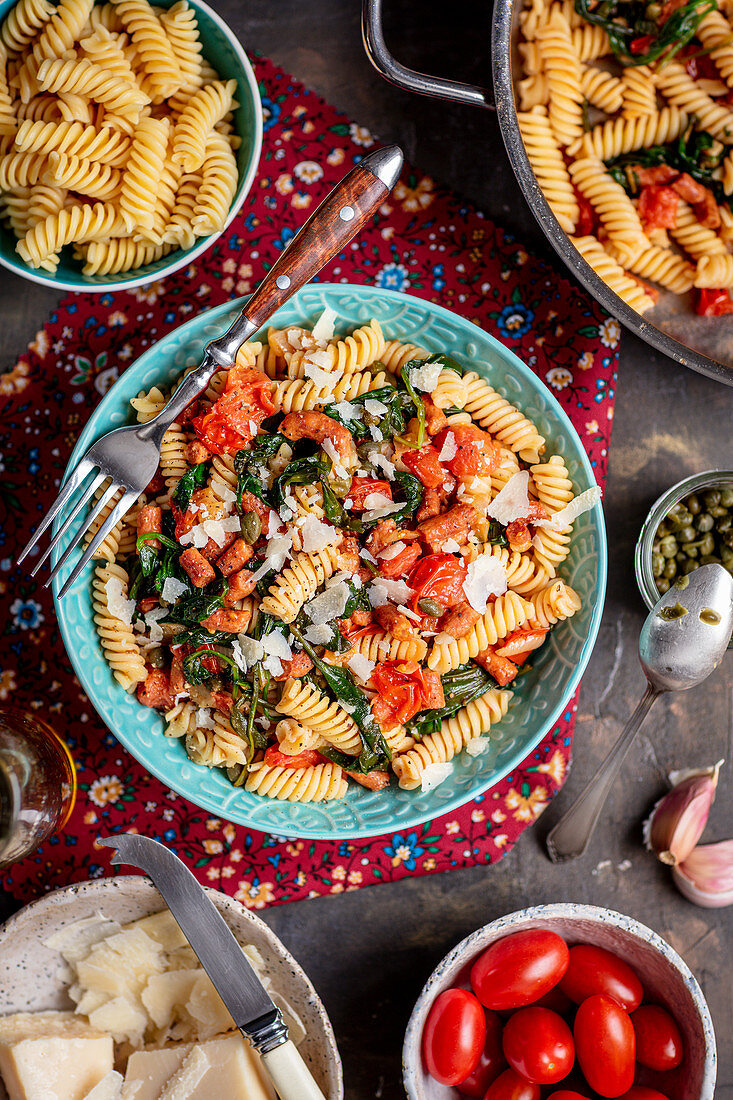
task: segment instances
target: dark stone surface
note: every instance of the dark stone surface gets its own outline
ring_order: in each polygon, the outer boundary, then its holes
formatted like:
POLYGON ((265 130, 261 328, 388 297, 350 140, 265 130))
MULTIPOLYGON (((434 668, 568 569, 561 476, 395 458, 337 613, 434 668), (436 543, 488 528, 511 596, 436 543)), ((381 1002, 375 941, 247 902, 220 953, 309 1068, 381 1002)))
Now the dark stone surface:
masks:
MULTIPOLYGON (((500 864, 390 885, 265 911, 264 917, 309 972, 331 1015, 344 1061, 347 1098, 395 1100, 402 1095, 400 1065, 402 1035, 415 998, 434 965, 464 935, 497 916, 530 904, 553 901, 587 902, 622 910, 650 925, 680 951, 701 982, 717 1025, 720 1062, 718 1098, 733 1099, 731 911, 696 909, 678 895, 666 870, 642 849, 640 826, 670 770, 732 757, 733 709, 730 656, 700 690, 659 701, 630 753, 587 855, 563 868, 548 863, 539 836, 592 773, 644 690, 635 647, 645 612, 633 576, 632 548, 648 507, 660 492, 686 474, 716 466, 733 468, 732 422, 733 391, 696 375, 624 333, 609 478, 605 501, 610 550, 609 592, 599 640, 582 684, 573 773, 566 792, 500 864)), ((536 252, 549 257, 549 250, 514 181, 492 114, 415 98, 386 85, 369 66, 362 49, 357 0, 282 0, 212 0, 248 48, 262 51, 386 141, 398 141, 415 163, 479 204, 490 216, 511 228, 536 252)), ((460 0, 451 5, 395 0, 387 5, 386 39, 405 64, 476 83, 489 81, 490 3, 460 0)), ((0 273, 0 322, 4 336, 0 366, 9 366, 54 306, 56 296, 4 272, 0 273)), ((724 771, 706 838, 721 839, 731 835, 732 766, 724 771)))

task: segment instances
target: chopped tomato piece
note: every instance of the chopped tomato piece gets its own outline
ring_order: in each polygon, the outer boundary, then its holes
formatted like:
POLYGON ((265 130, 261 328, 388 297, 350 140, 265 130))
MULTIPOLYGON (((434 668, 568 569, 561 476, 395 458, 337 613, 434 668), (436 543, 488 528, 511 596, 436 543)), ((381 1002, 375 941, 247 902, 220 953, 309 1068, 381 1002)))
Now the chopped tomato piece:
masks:
POLYGON ((639 165, 635 165, 630 169, 642 187, 653 185, 661 185, 668 184, 677 179, 679 174, 677 170, 668 165, 660 165, 649 167, 639 165))
POLYGON ((233 697, 230 692, 222 691, 214 691, 212 694, 212 699, 215 707, 228 715, 233 707, 233 697))
POLYGON ((418 477, 426 489, 435 489, 442 485, 446 479, 448 473, 439 460, 439 451, 429 443, 417 450, 406 450, 401 456, 402 461, 407 468, 418 477))
POLYGON ((707 189, 686 172, 680 174, 670 185, 679 196, 692 205, 696 204, 703 201, 707 189))
POLYGON ((169 681, 170 692, 174 697, 185 690, 186 683, 182 667, 182 660, 178 654, 174 654, 172 660, 169 681))
POLYGON ((425 709, 443 707, 444 695, 439 675, 412 662, 387 661, 376 665, 372 672, 369 683, 379 694, 372 704, 372 712, 384 730, 407 721, 417 713, 425 709))
POLYGON ((509 634, 496 648, 495 655, 508 658, 516 664, 522 663, 530 653, 542 645, 547 633, 547 629, 537 628, 535 629, 518 629, 509 634))
POLYGON ((263 420, 272 415, 276 410, 272 394, 273 382, 261 372, 249 367, 235 366, 229 372, 224 392, 208 411, 193 418, 191 423, 200 441, 214 454, 231 454, 242 448, 255 437, 263 420))
POLYGON ((371 494, 380 493, 392 500, 392 490, 389 482, 368 477, 353 477, 347 498, 353 502, 350 510, 357 512, 363 512, 365 508, 364 500, 371 494))
POLYGON ((419 544, 413 541, 392 558, 379 558, 379 571, 385 578, 394 578, 402 576, 410 571, 424 552, 419 544))
POLYGON ((482 666, 495 680, 502 687, 507 685, 515 679, 518 673, 518 666, 506 657, 499 656, 490 648, 475 657, 476 662, 482 666))
POLYGON ((166 709, 170 709, 174 704, 174 696, 171 691, 168 673, 161 669, 152 669, 148 673, 145 681, 137 686, 137 699, 143 706, 166 709))
POLYGON ((696 313, 701 316, 720 316, 733 313, 733 301, 729 290, 725 288, 718 289, 700 289, 696 309, 696 313))
POLYGON ((719 73, 713 60, 708 54, 701 54, 699 45, 690 43, 681 50, 679 55, 682 60, 689 75, 694 81, 700 78, 720 80, 719 73))
POLYGON ((418 605, 421 599, 430 598, 447 610, 463 602, 465 598, 463 583, 467 576, 467 569, 463 560, 448 553, 437 553, 428 556, 418 563, 410 579, 409 586, 415 590, 411 602, 412 609, 422 615, 430 614, 421 610, 418 605))
POLYGON ((721 219, 720 210, 717 204, 715 197, 711 191, 705 188, 703 199, 694 206, 695 215, 702 226, 706 228, 716 229, 720 227, 721 223, 721 219))
POLYGON ((487 475, 495 468, 499 452, 496 445, 488 433, 473 425, 462 425, 444 428, 435 438, 435 445, 440 454, 448 437, 452 436, 456 451, 452 458, 442 460, 444 465, 457 477, 472 475, 487 475))
POLYGON ((528 551, 532 544, 532 537, 526 520, 521 519, 510 522, 506 529, 506 536, 511 550, 515 552, 524 552, 528 551))
POLYGON ((289 755, 282 752, 275 745, 271 745, 265 750, 264 763, 272 767, 301 768, 314 766, 325 762, 325 758, 316 750, 306 750, 294 755, 289 755))
POLYGON ((367 773, 360 772, 344 769, 345 774, 357 783, 370 790, 375 791, 381 790, 389 785, 389 773, 385 771, 373 770, 367 773))
POLYGON ((639 216, 644 228, 674 228, 676 223, 679 195, 669 186, 652 185, 642 188, 639 198, 639 216))
POLYGON ((632 40, 630 44, 630 53, 633 55, 638 55, 647 53, 653 41, 653 37, 650 35, 643 35, 632 40))
POLYGON ((575 233, 579 236, 585 236, 595 233, 598 223, 598 218, 592 205, 586 197, 573 185, 575 196, 579 209, 579 217, 575 233))

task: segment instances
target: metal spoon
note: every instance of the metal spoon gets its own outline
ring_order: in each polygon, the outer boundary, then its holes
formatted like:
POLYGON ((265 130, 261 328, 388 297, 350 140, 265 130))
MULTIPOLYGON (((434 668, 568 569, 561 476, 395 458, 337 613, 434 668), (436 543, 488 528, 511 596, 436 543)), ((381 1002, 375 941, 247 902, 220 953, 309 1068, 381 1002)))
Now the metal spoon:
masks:
POLYGON ((587 846, 601 811, 623 761, 643 721, 654 702, 663 692, 688 690, 704 681, 720 663, 733 633, 733 578, 720 564, 709 564, 680 579, 680 587, 672 586, 660 599, 649 614, 642 628, 639 643, 639 657, 648 682, 646 692, 610 752, 584 790, 550 832, 545 843, 552 862, 563 862, 581 855, 587 846))

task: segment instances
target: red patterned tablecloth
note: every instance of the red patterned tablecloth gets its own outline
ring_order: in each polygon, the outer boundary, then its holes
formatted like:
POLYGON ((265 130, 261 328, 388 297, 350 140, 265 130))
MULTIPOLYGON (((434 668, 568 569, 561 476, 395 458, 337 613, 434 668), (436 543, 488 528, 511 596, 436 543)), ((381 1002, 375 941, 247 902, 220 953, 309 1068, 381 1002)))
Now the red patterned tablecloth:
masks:
MULTIPOLYGON (((537 749, 502 783, 458 810, 408 832, 349 843, 288 840, 219 821, 169 790, 133 760, 100 721, 74 676, 60 639, 51 597, 13 565, 17 552, 55 495, 71 448, 96 401, 145 348, 198 311, 251 291, 317 202, 374 143, 373 137, 263 58, 254 60, 265 110, 265 139, 259 175, 241 213, 217 244, 190 266, 163 281, 127 293, 72 295, 64 300, 10 372, 0 376, 0 521, 0 596, 4 604, 0 630, 0 700, 25 705, 47 717, 70 744, 78 770, 79 798, 66 830, 4 876, 3 886, 21 901, 54 887, 110 873, 108 850, 95 846, 96 837, 131 827, 167 842, 195 871, 201 881, 222 889, 252 908, 500 859, 563 784, 570 757, 576 699, 537 749)), ((433 300, 476 322, 516 352, 555 393, 584 441, 600 484, 604 481, 611 427, 620 327, 562 273, 531 256, 519 241, 415 168, 407 167, 391 197, 357 242, 323 271, 323 280, 374 284, 433 300)))

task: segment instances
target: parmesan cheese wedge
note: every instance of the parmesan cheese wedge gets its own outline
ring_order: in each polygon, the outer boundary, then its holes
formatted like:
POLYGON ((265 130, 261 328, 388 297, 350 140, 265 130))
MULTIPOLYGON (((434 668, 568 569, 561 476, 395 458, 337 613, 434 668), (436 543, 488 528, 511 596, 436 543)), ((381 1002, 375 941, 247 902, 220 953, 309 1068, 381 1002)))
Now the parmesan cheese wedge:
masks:
POLYGON ((111 1036, 102 1034, 69 1013, 61 1012, 19 1013, 0 1019, 0 1072, 10 1100, 82 1100, 113 1070, 113 1044, 111 1036))

